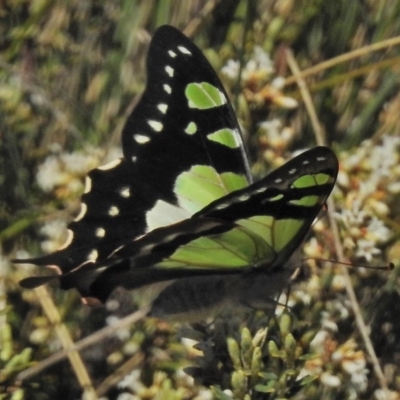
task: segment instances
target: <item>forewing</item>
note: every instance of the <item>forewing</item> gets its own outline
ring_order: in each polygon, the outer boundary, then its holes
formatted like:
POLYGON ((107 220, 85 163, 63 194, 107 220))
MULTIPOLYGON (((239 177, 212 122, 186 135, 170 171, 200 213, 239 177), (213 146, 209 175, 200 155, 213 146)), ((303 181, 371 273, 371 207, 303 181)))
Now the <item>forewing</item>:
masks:
POLYGON ((78 218, 69 225, 70 239, 62 250, 46 256, 17 262, 30 262, 40 265, 56 264, 64 275, 82 266, 89 267, 106 259, 119 247, 155 229, 187 218, 213 201, 233 191, 247 186, 250 180, 249 169, 238 124, 226 93, 214 71, 199 49, 179 31, 169 25, 158 29, 151 42, 147 62, 147 86, 140 101, 127 121, 122 133, 123 153, 124 157, 89 173, 78 218))

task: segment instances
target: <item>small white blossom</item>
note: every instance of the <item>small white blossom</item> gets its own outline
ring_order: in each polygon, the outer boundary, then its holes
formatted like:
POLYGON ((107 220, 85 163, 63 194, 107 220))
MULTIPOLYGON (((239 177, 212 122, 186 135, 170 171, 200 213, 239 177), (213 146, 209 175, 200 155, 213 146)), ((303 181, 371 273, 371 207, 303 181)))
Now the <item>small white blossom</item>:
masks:
POLYGON ((341 384, 341 382, 339 378, 338 377, 327 372, 323 372, 321 376, 321 383, 326 386, 333 387, 331 388, 336 388, 340 386, 341 384))
POLYGON ((399 399, 397 390, 396 392, 392 391, 388 393, 384 390, 382 389, 378 389, 374 392, 374 396, 373 398, 377 400, 397 400, 399 399))
POLYGON ((40 230, 41 234, 47 238, 47 239, 42 242, 41 245, 42 248, 45 253, 49 253, 57 251, 65 242, 66 238, 67 238, 66 233, 66 221, 59 219, 55 219, 57 220, 50 221, 46 223, 42 226, 40 230))
POLYGON ((374 256, 381 254, 381 250, 377 248, 375 242, 374 242, 370 240, 363 239, 359 239, 357 242, 357 249, 355 255, 360 258, 365 258, 367 262, 370 262, 374 256))
MULTIPOLYGON (((125 341, 130 338, 131 335, 129 329, 125 328, 118 328, 115 333, 115 334, 120 340, 125 341)), ((121 319, 115 316, 111 315, 107 317, 106 320, 107 325, 112 326, 117 324, 120 320, 121 319)))
POLYGON ((36 177, 38 184, 45 192, 49 192, 53 190, 56 186, 66 181, 67 179, 67 174, 62 172, 61 173, 59 161, 56 156, 50 156, 40 165, 37 173, 36 177))
POLYGON ((275 88, 280 90, 284 89, 285 83, 285 78, 281 77, 275 77, 271 82, 271 86, 275 88))
POLYGON ((327 312, 324 311, 321 313, 322 319, 321 323, 322 327, 329 331, 333 332, 337 332, 338 330, 337 324, 331 319, 331 315, 327 312))
MULTIPOLYGON (((259 46, 255 46, 251 58, 244 67, 242 72, 242 76, 245 81, 251 78, 252 74, 255 72, 262 73, 266 77, 270 76, 274 72, 273 63, 268 53, 267 53, 259 46)), ((233 60, 228 60, 225 66, 221 70, 222 74, 223 74, 231 79, 237 79, 239 74, 240 66, 239 61, 233 60)))
POLYGON ((325 351, 325 344, 330 335, 327 331, 322 330, 317 333, 313 339, 310 344, 310 347, 312 351, 319 354, 323 354, 325 351))
POLYGON ((238 78, 240 65, 238 61, 230 59, 231 60, 228 60, 225 66, 221 68, 221 73, 233 80, 238 78))
POLYGON ((137 369, 135 369, 130 373, 123 378, 118 384, 119 389, 120 388, 127 388, 137 393, 146 389, 145 385, 141 382, 140 377, 141 379, 141 370, 137 369))

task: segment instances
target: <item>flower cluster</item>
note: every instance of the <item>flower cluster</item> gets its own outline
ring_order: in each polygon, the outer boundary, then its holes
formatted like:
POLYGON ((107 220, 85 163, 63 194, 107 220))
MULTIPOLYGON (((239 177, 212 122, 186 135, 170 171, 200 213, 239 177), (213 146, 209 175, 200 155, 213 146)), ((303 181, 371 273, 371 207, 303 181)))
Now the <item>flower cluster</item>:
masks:
MULTIPOLYGON (((295 99, 284 96, 282 92, 284 85, 284 79, 279 77, 274 77, 274 67, 269 55, 259 46, 255 46, 252 54, 249 60, 244 66, 240 77, 243 84, 243 92, 249 104, 254 108, 261 108, 268 104, 273 104, 279 107, 291 109, 296 108, 298 104, 295 99)), ((237 81, 240 71, 240 62, 236 60, 229 60, 220 72, 232 81, 237 81)))
POLYGON ((86 151, 78 151, 70 153, 64 153, 57 146, 53 146, 51 153, 38 168, 37 177, 37 182, 44 192, 54 192, 57 198, 64 199, 83 191, 83 180, 89 171, 99 166, 102 162, 106 163, 108 159, 117 158, 116 154, 116 150, 111 151, 109 155, 105 155, 103 150, 99 149, 90 148, 86 151))
MULTIPOLYGON (((78 151, 70 153, 62 152, 58 146, 53 146, 50 154, 38 168, 36 177, 38 185, 44 192, 50 193, 57 199, 67 203, 72 202, 74 206, 78 205, 75 201, 83 191, 84 187, 84 179, 88 172, 102 164, 107 162, 120 156, 120 150, 110 150, 107 155, 103 150, 90 148, 85 151, 78 151)), ((67 219, 66 215, 62 215, 50 219, 44 223, 40 231, 42 235, 46 238, 41 245, 44 252, 48 253, 56 251, 65 243, 67 219)))
POLYGON ((338 178, 338 188, 336 196, 341 198, 342 209, 337 213, 336 217, 342 229, 344 247, 348 254, 364 259, 368 262, 381 253, 379 246, 387 242, 392 235, 386 221, 390 214, 390 209, 387 205, 391 197, 400 193, 400 178, 399 155, 400 138, 391 136, 384 136, 380 145, 368 140, 350 154, 341 153, 341 168, 338 178))

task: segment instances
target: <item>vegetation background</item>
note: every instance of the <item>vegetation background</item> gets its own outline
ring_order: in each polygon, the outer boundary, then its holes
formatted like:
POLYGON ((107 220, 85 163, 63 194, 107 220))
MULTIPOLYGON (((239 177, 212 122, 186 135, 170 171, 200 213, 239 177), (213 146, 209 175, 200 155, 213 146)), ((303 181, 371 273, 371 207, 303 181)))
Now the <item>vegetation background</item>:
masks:
POLYGON ((399 270, 400 250, 399 83, 400 3, 396 0, 323 1, 319 0, 130 1, 100 0, 5 0, 0 3, 0 235, 2 255, 0 261, 0 399, 237 399, 400 399, 400 315, 399 270), (51 285, 32 291, 19 289, 18 281, 34 272, 30 265, 12 266, 11 258, 55 250, 63 241, 66 225, 78 208, 84 174, 118 153, 120 129, 145 87, 145 52, 155 28, 168 23, 181 29, 201 47, 218 72, 231 96, 244 132, 256 177, 281 164, 297 149, 315 145, 314 135, 335 149, 342 166, 330 210, 334 212, 329 224, 324 217, 315 226, 313 238, 303 247, 307 257, 344 258, 370 265, 396 264, 393 271, 358 269, 347 270, 311 260, 312 278, 291 291, 289 309, 279 308, 275 319, 258 312, 245 317, 218 318, 209 325, 185 326, 143 318, 129 325, 122 325, 123 317, 137 309, 132 293, 121 294, 102 308, 86 307, 74 291, 64 292, 51 285), (107 326, 91 345, 51 365, 48 357, 107 326), (295 66, 304 72, 300 81, 295 66))

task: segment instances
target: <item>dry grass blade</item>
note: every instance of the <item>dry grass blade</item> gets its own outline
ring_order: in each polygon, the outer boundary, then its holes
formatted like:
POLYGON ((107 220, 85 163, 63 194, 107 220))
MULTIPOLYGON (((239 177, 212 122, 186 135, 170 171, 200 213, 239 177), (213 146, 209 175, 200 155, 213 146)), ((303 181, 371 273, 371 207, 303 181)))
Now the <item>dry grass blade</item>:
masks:
POLYGON ((396 37, 385 40, 351 51, 342 55, 338 56, 309 68, 302 71, 298 74, 290 77, 285 80, 285 86, 298 82, 299 77, 303 79, 309 76, 317 74, 325 70, 333 67, 337 65, 368 54, 372 52, 380 50, 394 46, 400 45, 400 37, 396 37))
MULTIPOLYGON (((56 334, 60 341, 64 349, 68 349, 73 348, 74 344, 66 326, 62 322, 61 317, 48 291, 45 287, 41 286, 35 289, 46 316, 54 327, 56 334)), ((84 392, 85 399, 96 399, 97 397, 87 370, 79 353, 75 348, 66 354, 70 362, 76 376, 84 392)))
POLYGON ((18 375, 16 381, 23 381, 31 378, 52 365, 60 361, 66 357, 72 352, 76 352, 95 344, 114 333, 118 329, 128 326, 140 320, 145 317, 149 310, 148 308, 143 308, 138 311, 120 320, 115 324, 111 326, 108 326, 81 340, 75 344, 71 342, 70 346, 66 347, 62 350, 55 353, 46 359, 34 366, 25 370, 18 375))
MULTIPOLYGON (((373 365, 374 371, 382 389, 386 394, 389 399, 389 392, 387 383, 377 357, 376 353, 369 336, 367 327, 363 318, 360 307, 353 288, 347 268, 342 267, 341 272, 345 279, 345 285, 347 294, 350 300, 355 317, 358 329, 363 339, 364 344, 373 365)), ((326 140, 324 139, 323 130, 318 120, 315 108, 312 102, 310 93, 304 80, 304 74, 300 74, 300 71, 292 52, 287 51, 287 61, 299 88, 312 124, 318 145, 326 145, 326 140)), ((343 250, 340 240, 338 227, 334 218, 335 206, 333 201, 330 197, 328 200, 328 211, 330 226, 333 233, 337 258, 341 262, 345 262, 343 250)))
MULTIPOLYGON (((316 82, 310 82, 309 87, 310 92, 317 92, 327 88, 332 88, 346 81, 353 80, 361 76, 365 76, 369 73, 374 70, 380 70, 391 67, 398 66, 400 62, 400 56, 396 56, 394 57, 372 63, 364 66, 341 73, 336 74, 332 77, 316 82)), ((292 75, 289 79, 290 80, 294 79, 292 75)), ((286 94, 291 95, 290 90, 286 94)), ((293 95, 295 96, 295 92, 293 95)))
POLYGON ((183 31, 184 34, 189 37, 192 37, 194 33, 199 27, 201 23, 207 16, 211 14, 211 13, 218 4, 221 1, 217 0, 213 0, 211 1, 207 1, 196 17, 192 19, 183 31))
POLYGON ((300 76, 300 70, 296 62, 292 52, 288 50, 286 53, 287 57, 288 64, 294 76, 294 77, 298 78, 296 82, 300 90, 301 95, 307 110, 316 137, 316 141, 318 145, 326 145, 326 138, 321 125, 318 120, 317 114, 312 102, 311 96, 309 91, 304 80, 300 76))

